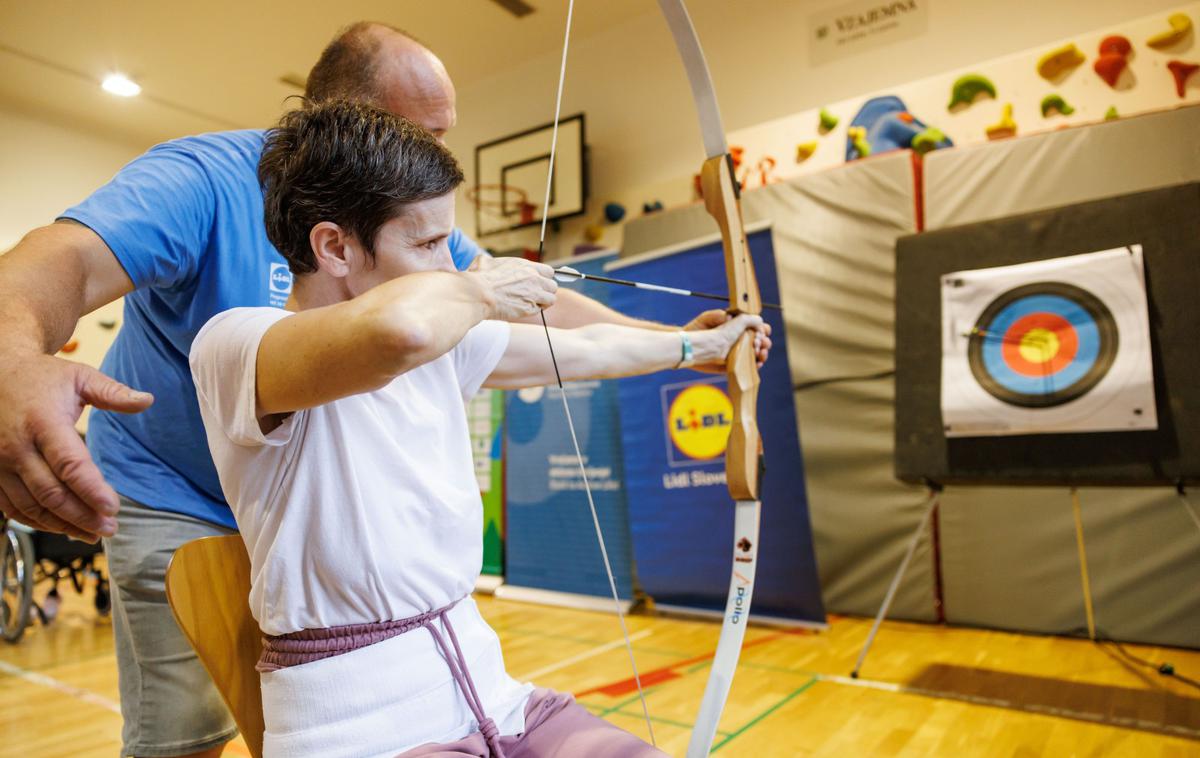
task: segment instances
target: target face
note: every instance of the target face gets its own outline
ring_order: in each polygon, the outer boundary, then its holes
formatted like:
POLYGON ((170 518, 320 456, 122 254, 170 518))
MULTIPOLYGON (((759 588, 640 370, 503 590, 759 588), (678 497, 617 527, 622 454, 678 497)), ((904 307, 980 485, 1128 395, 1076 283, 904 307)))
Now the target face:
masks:
POLYGON ((971 332, 968 350, 968 363, 975 378, 988 393, 1005 403, 1025 408, 1044 408, 1064 404, 1081 397, 1097 385, 1111 369, 1118 353, 1119 332, 1112 314, 1100 300, 1084 289, 1061 282, 1037 282, 1011 289, 998 296, 985 308, 971 332))

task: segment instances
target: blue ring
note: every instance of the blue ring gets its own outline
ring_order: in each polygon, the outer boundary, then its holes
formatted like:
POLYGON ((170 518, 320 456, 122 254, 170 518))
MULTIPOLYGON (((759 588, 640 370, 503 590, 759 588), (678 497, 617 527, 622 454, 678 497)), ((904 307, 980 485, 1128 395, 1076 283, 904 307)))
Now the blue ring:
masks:
POLYGON ((984 338, 982 356, 985 369, 998 384, 1011 391, 1026 395, 1046 394, 1068 388, 1085 377, 1095 364, 1099 355, 1101 342, 1098 328, 1092 316, 1080 304, 1062 296, 1040 294, 1021 298, 1005 306, 987 326, 989 337, 984 338), (1046 376, 1029 376, 1015 372, 1004 359, 1002 350, 1005 340, 1017 335, 1009 335, 1009 330, 1020 319, 1030 315, 1043 312, 1063 318, 1075 328, 1078 348, 1074 359, 1060 370, 1046 376))

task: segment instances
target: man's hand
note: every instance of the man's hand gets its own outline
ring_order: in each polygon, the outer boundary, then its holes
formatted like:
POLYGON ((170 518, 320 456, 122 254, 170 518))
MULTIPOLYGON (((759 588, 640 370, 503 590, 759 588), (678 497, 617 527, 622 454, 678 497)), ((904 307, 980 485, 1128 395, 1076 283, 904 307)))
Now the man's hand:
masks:
POLYGON ((729 352, 747 330, 754 334, 755 353, 761 352, 763 340, 768 340, 767 333, 769 326, 757 315, 742 314, 726 320, 722 325, 696 332, 692 338, 697 363, 724 366, 729 352))
MULTIPOLYGON (((714 309, 702 312, 682 328, 686 331, 698 331, 716 328, 726 323, 731 317, 727 311, 714 309)), ((760 369, 768 359, 772 342, 770 338, 771 326, 764 322, 761 326, 759 337, 756 341, 756 348, 757 364, 760 369)), ((709 373, 723 373, 725 369, 724 361, 719 362, 698 364, 692 367, 696 370, 709 373)))
POLYGON ((476 277, 485 291, 489 306, 488 319, 512 321, 531 316, 555 303, 558 286, 551 266, 519 258, 479 256, 467 275, 476 277))
POLYGON ((118 495, 105 481, 73 426, 86 405, 126 413, 142 412, 153 403, 152 395, 132 389, 87 366, 42 354, 7 360, 0 372, 0 512, 37 529, 63 533, 90 542, 115 533, 118 495))

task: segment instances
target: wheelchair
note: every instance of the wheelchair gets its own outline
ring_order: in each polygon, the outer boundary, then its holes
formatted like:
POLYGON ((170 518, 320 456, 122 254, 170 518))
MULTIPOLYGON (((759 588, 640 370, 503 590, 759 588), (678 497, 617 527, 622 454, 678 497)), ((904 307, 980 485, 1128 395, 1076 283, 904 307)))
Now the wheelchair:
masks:
POLYGON ((76 592, 83 594, 88 576, 97 579, 94 602, 97 612, 105 616, 111 609, 111 599, 108 581, 96 564, 96 556, 104 551, 99 543, 93 545, 69 539, 65 536, 32 529, 15 521, 0 519, 0 634, 7 642, 16 643, 36 615, 44 626, 53 622, 61 602, 57 584, 62 580, 69 580, 76 592), (44 583, 50 584, 50 589, 39 604, 34 597, 35 587, 44 583))

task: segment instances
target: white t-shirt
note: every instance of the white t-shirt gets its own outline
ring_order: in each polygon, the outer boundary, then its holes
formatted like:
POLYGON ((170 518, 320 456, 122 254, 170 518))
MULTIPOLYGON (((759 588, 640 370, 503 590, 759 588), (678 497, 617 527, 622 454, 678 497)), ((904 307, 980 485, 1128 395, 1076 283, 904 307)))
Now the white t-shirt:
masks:
MULTIPOLYGON (((482 506, 472 461, 465 404, 495 367, 508 344, 509 325, 488 321, 475 326, 449 353, 401 375, 383 388, 292 414, 277 428, 263 435, 256 414, 256 359, 261 338, 273 324, 293 314, 274 308, 238 308, 217 315, 198 333, 189 356, 210 450, 225 494, 233 510, 251 561, 250 609, 264 633, 276 635, 302 630, 407 618, 442 607, 471 593, 482 563, 482 506)), ((486 655, 493 681, 475 683, 504 702, 529 691, 505 675, 496 640, 469 600, 463 608, 465 622, 483 629, 455 630, 480 642, 463 651, 469 663, 486 655)), ((402 661, 409 683, 430 677, 449 681, 449 671, 426 631, 407 634, 406 645, 419 644, 418 659, 402 661)), ((355 652, 370 656, 386 648, 371 646, 355 652)), ((488 712, 508 734, 501 714, 488 712)), ((263 676, 265 697, 272 675, 263 676)), ((452 686, 446 696, 461 701, 452 686)))

